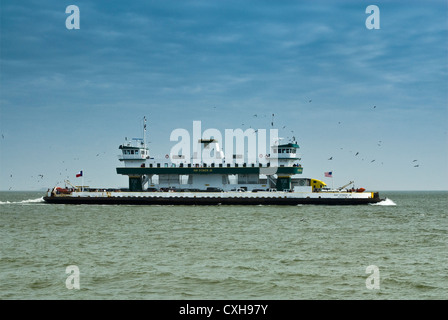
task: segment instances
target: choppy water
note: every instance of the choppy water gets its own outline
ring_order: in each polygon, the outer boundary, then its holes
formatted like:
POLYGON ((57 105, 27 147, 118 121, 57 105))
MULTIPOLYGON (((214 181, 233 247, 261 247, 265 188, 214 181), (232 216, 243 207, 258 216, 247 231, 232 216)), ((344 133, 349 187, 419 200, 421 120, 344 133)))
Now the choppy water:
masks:
POLYGON ((381 196, 390 199, 381 205, 353 206, 208 206, 204 207, 146 206, 49 205, 42 202, 42 193, 30 192, 0 192, 1 251, 0 270, 0 299, 268 299, 448 299, 447 192, 381 192, 381 196), (74 265, 79 268, 79 290, 67 288, 66 266, 74 265), (366 271, 369 266, 375 266, 378 272, 366 271), (368 283, 380 286, 369 289, 368 283))

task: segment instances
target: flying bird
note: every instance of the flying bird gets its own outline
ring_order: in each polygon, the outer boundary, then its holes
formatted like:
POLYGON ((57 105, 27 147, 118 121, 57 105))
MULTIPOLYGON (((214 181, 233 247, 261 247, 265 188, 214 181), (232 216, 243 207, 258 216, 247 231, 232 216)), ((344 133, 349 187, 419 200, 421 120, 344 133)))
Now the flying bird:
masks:
POLYGON ((332 160, 334 158, 332 157, 331 157, 327 160, 332 160))
POLYGON ((359 153, 360 152, 356 152, 355 156, 357 156, 359 153))

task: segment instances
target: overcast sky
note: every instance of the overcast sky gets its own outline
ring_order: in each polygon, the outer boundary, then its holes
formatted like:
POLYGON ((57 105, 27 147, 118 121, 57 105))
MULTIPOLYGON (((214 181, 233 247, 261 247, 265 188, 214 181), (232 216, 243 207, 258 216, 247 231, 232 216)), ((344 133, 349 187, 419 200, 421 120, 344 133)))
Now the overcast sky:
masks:
POLYGON ((104 187, 127 186, 127 179, 116 174, 118 147, 126 137, 141 137, 141 118, 147 116, 149 145, 152 156, 167 154, 175 143, 170 141, 170 132, 177 128, 192 130, 193 120, 202 121, 202 128, 233 129, 261 128, 270 129, 274 113, 274 126, 286 140, 294 135, 299 143, 304 176, 321 179, 337 187, 355 179, 356 186, 374 190, 448 190, 447 88, 448 82, 448 1, 271 1, 186 0, 142 1, 63 1, 1 0, 0 45, 0 190, 35 190, 51 187, 67 178, 75 184, 81 183, 74 175, 81 169, 85 172, 85 184, 104 187), (80 9, 80 29, 66 29, 66 8, 74 4, 80 9), (367 5, 376 4, 380 11, 380 29, 366 29, 367 5), (333 171, 334 180, 324 177, 325 171, 333 171))

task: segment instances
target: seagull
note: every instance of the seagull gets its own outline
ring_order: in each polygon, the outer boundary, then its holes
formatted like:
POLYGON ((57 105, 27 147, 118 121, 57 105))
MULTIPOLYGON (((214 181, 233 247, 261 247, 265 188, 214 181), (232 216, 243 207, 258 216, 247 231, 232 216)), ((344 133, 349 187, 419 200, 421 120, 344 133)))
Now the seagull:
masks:
POLYGON ((334 158, 332 157, 331 157, 327 160, 332 160, 334 158))
POLYGON ((358 152, 354 155, 356 156, 360 153, 358 152))

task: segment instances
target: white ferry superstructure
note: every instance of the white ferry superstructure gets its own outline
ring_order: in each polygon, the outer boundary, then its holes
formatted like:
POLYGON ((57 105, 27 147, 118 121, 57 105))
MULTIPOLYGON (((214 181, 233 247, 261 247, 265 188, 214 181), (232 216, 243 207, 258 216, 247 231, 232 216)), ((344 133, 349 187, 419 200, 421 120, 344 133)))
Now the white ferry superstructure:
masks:
POLYGON ((118 147, 122 153, 119 158, 122 165, 116 168, 117 174, 128 176, 129 188, 100 188, 78 187, 66 182, 69 186, 50 188, 44 198, 47 203, 72 204, 176 205, 299 205, 303 204, 326 205, 353 205, 375 203, 381 201, 378 192, 367 192, 363 189, 343 189, 348 185, 337 189, 329 189, 322 180, 298 177, 303 171, 298 154, 299 145, 294 141, 283 144, 276 143, 271 146, 271 154, 262 155, 265 161, 244 162, 236 156, 227 162, 216 139, 198 139, 198 150, 213 149, 216 156, 212 159, 203 159, 195 157, 186 160, 183 156, 166 154, 162 159, 151 158, 145 139, 146 125, 145 121, 143 138, 128 140, 118 147))

